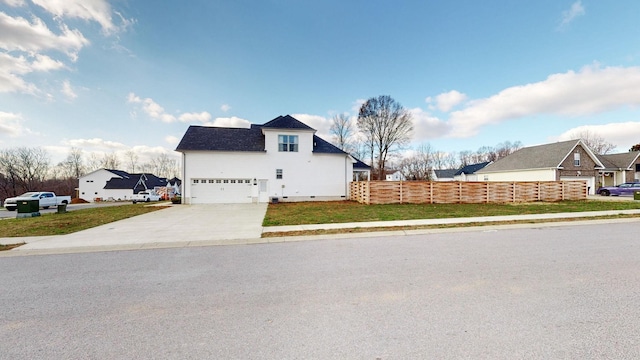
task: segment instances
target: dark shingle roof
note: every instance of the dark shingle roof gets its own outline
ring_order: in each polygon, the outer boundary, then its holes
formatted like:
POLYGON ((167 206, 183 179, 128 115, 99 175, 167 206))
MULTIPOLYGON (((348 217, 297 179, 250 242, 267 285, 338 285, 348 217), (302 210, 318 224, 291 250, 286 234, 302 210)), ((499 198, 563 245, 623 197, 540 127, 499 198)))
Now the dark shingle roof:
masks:
POLYGON ((152 189, 157 186, 162 187, 167 186, 168 182, 166 178, 161 178, 149 173, 129 174, 123 171, 119 171, 128 176, 121 178, 112 178, 106 182, 104 189, 132 189, 134 193, 137 193, 148 189, 152 189))
POLYGON ((440 170, 434 170, 436 177, 441 179, 444 178, 454 178, 454 177, 458 171, 458 169, 442 169, 440 170))
POLYGON ((228 128, 200 126, 190 126, 181 140, 176 149, 177 151, 186 150, 230 151, 265 151, 265 146, 264 135, 262 134, 261 127, 257 125, 252 125, 250 129, 242 128, 228 128))
POLYGON ((315 130, 289 115, 285 116, 279 116, 272 120, 262 125, 263 128, 286 129, 296 129, 315 130))
POLYGON ((313 151, 315 153, 327 153, 342 154, 346 154, 346 153, 335 146, 315 135, 313 137, 314 144, 313 151))
POLYGON ((455 172, 454 176, 465 174, 473 174, 487 166, 490 162, 481 162, 483 163, 471 164, 463 167, 455 172))
POLYGON ((104 169, 123 178, 127 178, 131 175, 126 172, 121 170, 109 169, 104 169))
POLYGON ((353 166, 353 169, 361 169, 367 170, 371 169, 371 167, 360 160, 352 156, 356 161, 353 166))

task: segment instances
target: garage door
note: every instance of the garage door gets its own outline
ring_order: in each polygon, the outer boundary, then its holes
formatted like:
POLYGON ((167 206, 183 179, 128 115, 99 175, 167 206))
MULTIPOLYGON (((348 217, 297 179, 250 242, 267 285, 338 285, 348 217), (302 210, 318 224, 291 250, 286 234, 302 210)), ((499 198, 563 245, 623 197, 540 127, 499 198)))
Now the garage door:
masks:
POLYGON ((192 179, 191 186, 191 204, 234 203, 252 203, 251 192, 251 179, 192 179))

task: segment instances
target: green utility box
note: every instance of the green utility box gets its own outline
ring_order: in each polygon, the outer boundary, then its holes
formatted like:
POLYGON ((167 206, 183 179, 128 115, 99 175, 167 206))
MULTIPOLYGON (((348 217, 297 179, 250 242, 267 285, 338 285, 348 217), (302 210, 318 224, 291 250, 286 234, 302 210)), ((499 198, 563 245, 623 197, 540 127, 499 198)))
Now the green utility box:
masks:
POLYGON ((65 203, 63 204, 57 205, 57 213, 66 213, 67 211, 67 204, 65 203))
POLYGON ((32 200, 21 200, 17 201, 17 218, 21 218, 30 217, 40 216, 39 207, 39 199, 34 199, 32 200))
POLYGON ((640 200, 640 191, 634 191, 634 200, 640 200))

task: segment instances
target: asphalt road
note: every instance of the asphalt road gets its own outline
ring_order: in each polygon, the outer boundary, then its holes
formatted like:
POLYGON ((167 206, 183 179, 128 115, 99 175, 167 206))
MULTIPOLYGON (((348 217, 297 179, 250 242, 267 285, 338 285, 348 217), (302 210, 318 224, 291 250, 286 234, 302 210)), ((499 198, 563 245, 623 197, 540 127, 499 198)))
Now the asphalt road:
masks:
POLYGON ((612 226, 593 225, 550 228, 435 234, 416 236, 328 240, 304 242, 2 258, 0 262, 0 359, 306 359, 640 359, 640 221, 612 226))
MULTIPOLYGON (((131 204, 131 202, 102 202, 98 203, 71 204, 67 205, 67 211, 73 211, 77 210, 97 207, 112 206, 118 206, 127 204, 131 204)), ((0 207, 0 220, 4 218, 16 218, 17 211, 7 211, 4 207, 0 207)), ((48 209, 40 209, 41 214, 53 213, 57 212, 57 207, 51 207, 48 209)))

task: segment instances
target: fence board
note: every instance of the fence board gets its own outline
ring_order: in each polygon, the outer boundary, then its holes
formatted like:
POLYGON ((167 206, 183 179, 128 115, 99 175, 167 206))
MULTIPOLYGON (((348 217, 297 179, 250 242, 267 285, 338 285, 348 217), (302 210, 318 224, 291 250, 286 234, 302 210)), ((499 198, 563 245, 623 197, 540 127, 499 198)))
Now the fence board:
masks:
POLYGON ((430 203, 495 203, 528 202, 540 201, 551 202, 565 200, 586 200, 588 190, 586 181, 552 181, 530 182, 436 182, 414 181, 395 182, 389 181, 361 181, 351 183, 349 198, 360 203, 369 204, 430 203))

